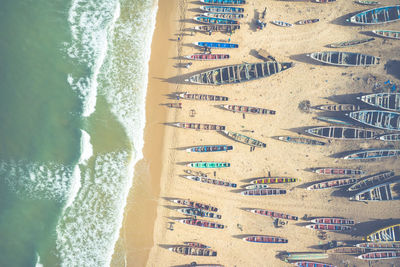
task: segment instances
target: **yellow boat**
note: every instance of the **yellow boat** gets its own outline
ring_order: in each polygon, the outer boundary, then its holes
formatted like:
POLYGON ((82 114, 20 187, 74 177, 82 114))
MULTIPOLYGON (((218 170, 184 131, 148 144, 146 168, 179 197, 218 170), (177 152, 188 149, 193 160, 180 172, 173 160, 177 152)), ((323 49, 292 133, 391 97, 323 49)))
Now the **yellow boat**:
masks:
POLYGON ((372 233, 366 237, 366 240, 370 242, 400 242, 400 224, 396 224, 396 225, 389 226, 385 228, 383 228, 372 233))

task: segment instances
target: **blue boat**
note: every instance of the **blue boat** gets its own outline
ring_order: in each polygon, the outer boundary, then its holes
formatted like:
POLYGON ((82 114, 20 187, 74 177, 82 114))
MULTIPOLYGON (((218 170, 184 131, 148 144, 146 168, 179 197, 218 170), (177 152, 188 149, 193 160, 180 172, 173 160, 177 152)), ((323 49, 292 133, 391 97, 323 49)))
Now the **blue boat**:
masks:
POLYGON ((400 113, 387 111, 377 110, 361 110, 363 111, 358 111, 347 114, 349 117, 359 122, 369 126, 378 128, 388 130, 400 131, 400 113))
POLYGON ((199 146, 191 147, 186 149, 187 152, 211 152, 228 151, 233 149, 233 147, 232 146, 222 145, 202 145, 204 146, 199 146))
POLYGON ((217 18, 210 17, 204 16, 199 16, 192 18, 197 22, 199 22, 209 24, 227 25, 238 25, 239 23, 238 21, 229 19, 217 18))
POLYGON ((396 6, 392 6, 380 7, 364 11, 357 14, 351 17, 346 21, 348 21, 355 24, 370 25, 379 24, 400 20, 400 5, 394 5, 396 6))
POLYGON ((207 4, 213 4, 230 5, 242 5, 246 4, 246 0, 200 0, 200 2, 207 4))
POLYGON ((226 43, 216 42, 194 42, 194 44, 201 47, 214 48, 237 48, 240 46, 237 44, 226 43))
POLYGON ((242 13, 244 12, 244 8, 237 7, 223 6, 200 6, 200 9, 207 12, 227 13, 242 13))

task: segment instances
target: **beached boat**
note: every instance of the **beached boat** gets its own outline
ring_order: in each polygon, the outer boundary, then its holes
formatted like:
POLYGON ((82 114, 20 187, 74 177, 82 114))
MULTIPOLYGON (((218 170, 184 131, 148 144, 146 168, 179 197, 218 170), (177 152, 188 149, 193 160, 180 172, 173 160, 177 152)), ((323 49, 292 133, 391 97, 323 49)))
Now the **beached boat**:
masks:
POLYGON ((244 12, 244 8, 239 7, 227 6, 200 6, 200 9, 207 12, 227 13, 242 13, 244 12))
POLYGON ((292 67, 294 63, 288 62, 281 63, 274 61, 266 61, 268 62, 251 63, 247 63, 234 65, 230 65, 213 69, 191 76, 187 81, 192 83, 201 84, 208 84, 217 85, 239 83, 255 80, 268 77, 272 75, 288 69, 292 67))
POLYGON ((327 45, 331 48, 340 48, 354 46, 366 43, 375 40, 375 38, 361 38, 363 39, 358 39, 347 41, 342 42, 334 43, 327 45))
POLYGON ((313 2, 318 3, 327 3, 334 2, 337 0, 313 0, 313 2))
POLYGON ((313 118, 324 122, 335 124, 341 125, 345 125, 349 126, 354 125, 342 119, 335 118, 329 117, 325 117, 321 116, 319 117, 315 117, 313 118))
POLYGON ((211 101, 228 101, 229 99, 228 97, 224 96, 213 95, 201 94, 193 94, 185 92, 183 93, 179 93, 177 94, 177 98, 181 98, 189 100, 194 100, 211 101))
POLYGON ((329 257, 329 255, 325 253, 313 252, 282 252, 284 253, 280 253, 279 257, 286 262, 299 261, 305 261, 312 260, 325 259, 329 257))
POLYGON ((377 5, 381 3, 377 1, 358 0, 355 1, 355 2, 362 5, 377 5))
POLYGON ((329 126, 325 127, 318 127, 305 130, 308 133, 320 137, 332 139, 349 140, 373 139, 376 139, 379 134, 377 132, 360 128, 356 128, 336 126, 329 126))
POLYGON ((400 251, 379 251, 377 252, 371 252, 359 255, 358 258, 364 260, 374 260, 391 259, 400 258, 400 251))
POLYGON ((184 172, 190 175, 193 175, 203 177, 207 177, 209 176, 205 173, 201 171, 197 171, 189 169, 185 169, 184 172))
POLYGON ((269 185, 267 184, 253 184, 245 186, 245 189, 249 190, 256 189, 262 189, 269 188, 269 185))
POLYGON ((342 157, 344 159, 355 159, 359 160, 368 159, 378 159, 382 158, 396 157, 400 156, 400 149, 371 149, 367 150, 364 150, 356 152, 352 152, 342 157))
POLYGON ((373 30, 372 32, 377 35, 381 37, 385 38, 400 39, 400 31, 384 30, 373 30))
POLYGON ((286 190, 284 189, 269 188, 265 189, 260 189, 246 190, 241 192, 242 195, 247 196, 256 196, 275 195, 279 195, 286 194, 286 190))
POLYGON ((397 224, 382 228, 366 236, 366 241, 371 242, 400 242, 400 224, 397 224))
POLYGON ((321 224, 329 224, 346 225, 354 225, 355 223, 355 221, 350 219, 341 218, 329 217, 321 217, 319 218, 315 218, 311 220, 312 223, 321 224))
POLYGON ((199 47, 216 48, 222 48, 226 49, 237 48, 240 46, 237 44, 228 43, 220 42, 195 42, 192 44, 199 46, 199 47))
POLYGON ((239 13, 213 13, 209 12, 211 13, 205 13, 202 15, 209 17, 217 18, 230 19, 240 19, 244 17, 244 15, 239 13))
POLYGON ((335 111, 339 112, 352 111, 356 111, 360 110, 360 107, 358 105, 348 104, 329 104, 325 105, 322 105, 316 106, 313 108, 326 111, 335 111))
POLYGON ((199 22, 207 24, 227 25, 238 25, 239 23, 238 21, 229 19, 215 18, 204 16, 197 16, 192 19, 196 21, 197 22, 199 22))
POLYGON ((337 178, 339 179, 327 180, 308 186, 307 189, 308 190, 312 190, 327 189, 341 187, 351 185, 357 182, 357 179, 355 178, 337 178))
POLYGON ((194 208, 180 208, 182 209, 177 209, 177 211, 183 214, 191 216, 208 217, 208 218, 221 219, 222 217, 221 215, 213 213, 214 212, 208 212, 200 209, 194 208))
POLYGON ((380 7, 364 11, 361 12, 351 17, 346 21, 348 21, 355 24, 368 25, 380 24, 385 23, 396 21, 400 19, 400 5, 393 5, 395 6, 390 6, 380 7))
POLYGON ((284 238, 274 236, 262 235, 251 235, 253 236, 248 236, 243 238, 243 240, 248 242, 263 243, 288 243, 288 240, 284 238))
POLYGON ((179 221, 179 222, 190 225, 193 225, 206 228, 223 229, 226 227, 224 225, 213 222, 203 220, 195 219, 182 219, 177 221, 179 221))
POLYGON ((213 152, 228 151, 233 149, 233 147, 232 146, 224 145, 204 145, 200 146, 196 146, 192 147, 186 149, 187 152, 201 152, 199 153, 208 152, 213 152))
POLYGON ((182 108, 182 103, 167 103, 166 106, 170 108, 182 108))
POLYGON ((274 212, 276 211, 271 211, 263 209, 251 209, 250 212, 261 215, 265 216, 269 216, 269 217, 282 219, 289 220, 293 220, 297 221, 298 220, 298 216, 294 216, 282 213, 274 212))
POLYGON ((281 141, 292 143, 300 144, 315 145, 322 145, 320 146, 326 145, 326 143, 319 141, 307 138, 301 137, 280 136, 279 136, 276 138, 281 141))
POLYGON ((374 94, 370 94, 361 96, 356 98, 359 99, 364 102, 372 106, 384 109, 391 111, 395 111, 400 112, 400 93, 376 93, 374 94))
POLYGON ((296 182, 299 180, 296 178, 270 178, 264 177, 266 178, 258 178, 251 181, 249 182, 252 184, 274 184, 287 183, 291 183, 296 182))
POLYGON ((204 183, 216 185, 235 188, 238 186, 236 185, 238 184, 229 182, 216 179, 206 177, 198 176, 186 176, 185 174, 184 178, 195 181, 204 183))
POLYGON ((336 266, 329 264, 317 262, 305 261, 296 261, 298 262, 294 262, 293 264, 298 267, 336 267, 336 266))
POLYGON ((353 185, 346 190, 351 191, 355 191, 362 190, 383 182, 393 177, 394 177, 395 173, 392 171, 386 171, 363 178, 353 185))
POLYGON ((179 122, 177 123, 173 123, 172 125, 177 127, 186 129, 205 130, 213 130, 218 131, 225 130, 225 126, 210 124, 192 123, 179 122))
POLYGON ((375 56, 367 55, 359 53, 346 52, 330 51, 326 51, 322 52, 315 52, 308 55, 313 59, 320 62, 327 64, 341 66, 365 66, 376 65, 380 63, 380 58, 375 56))
POLYGON ((200 209, 205 210, 214 211, 212 212, 217 212, 218 210, 218 208, 212 206, 207 204, 205 204, 198 202, 193 201, 186 199, 172 199, 171 201, 177 204, 178 204, 191 207, 200 209))
POLYGON ((236 105, 221 105, 221 107, 227 110, 234 112, 244 113, 253 114, 266 114, 273 115, 277 112, 276 111, 262 108, 246 106, 236 105))
POLYGON ((379 136, 379 138, 377 139, 384 141, 388 141, 392 142, 397 141, 395 142, 400 141, 400 133, 396 133, 398 134, 387 134, 379 136))
POLYGON ((352 246, 338 246, 340 247, 335 247, 327 250, 325 251, 329 254, 357 254, 364 253, 366 249, 352 246))
POLYGON ((189 246, 178 246, 170 248, 169 249, 169 250, 180 254, 194 256, 217 256, 217 252, 207 248, 197 248, 189 246))
POLYGON ((320 168, 318 169, 314 169, 313 171, 318 174, 327 175, 360 175, 365 174, 365 172, 361 170, 352 169, 336 168, 320 168))
POLYGON ((300 25, 310 24, 314 23, 319 22, 319 19, 308 19, 304 20, 300 20, 296 22, 295 23, 295 24, 300 25))
POLYGON ((207 245, 196 242, 182 242, 187 246, 199 248, 210 248, 210 246, 207 246, 207 245))
POLYGON ((369 126, 378 128, 386 130, 391 130, 400 131, 400 113, 388 111, 376 110, 362 110, 360 111, 352 112, 347 115, 354 120, 369 126))
POLYGON ((382 250, 400 250, 400 242, 363 242, 365 243, 360 243, 355 246, 363 249, 382 250))
POLYGON ((242 5, 246 4, 246 0, 201 0, 199 1, 206 4, 219 5, 242 5))
POLYGON ((213 25, 201 25, 193 27, 194 30, 204 32, 209 32, 207 33, 214 32, 226 32, 231 33, 235 31, 236 30, 240 29, 240 25, 227 25, 215 24, 213 25))
POLYGON ((265 148, 266 146, 266 144, 262 142, 246 136, 238 133, 223 130, 222 132, 228 137, 231 138, 236 141, 241 143, 246 144, 250 146, 260 147, 265 148))
POLYGON ((186 58, 194 60, 219 60, 228 59, 230 58, 229 54, 206 54, 202 53, 204 54, 195 54, 187 56, 185 56, 186 58))
POLYGON ((332 231, 347 231, 352 229, 352 227, 351 226, 343 225, 328 224, 324 224, 320 223, 321 224, 316 224, 306 225, 306 229, 307 228, 315 230, 332 231))
POLYGON ((275 20, 270 22, 273 24, 281 27, 292 27, 293 25, 293 24, 281 21, 275 20))
POLYGON ((206 162, 201 161, 197 162, 193 162, 186 164, 186 166, 196 168, 221 168, 230 167, 230 163, 224 162, 206 162))
POLYGON ((364 190, 363 190, 352 197, 350 197, 350 200, 363 201, 384 201, 399 200, 400 198, 399 192, 398 192, 400 180, 399 180, 392 182, 388 182, 373 186, 364 190), (397 191, 396 189, 397 186, 397 191))

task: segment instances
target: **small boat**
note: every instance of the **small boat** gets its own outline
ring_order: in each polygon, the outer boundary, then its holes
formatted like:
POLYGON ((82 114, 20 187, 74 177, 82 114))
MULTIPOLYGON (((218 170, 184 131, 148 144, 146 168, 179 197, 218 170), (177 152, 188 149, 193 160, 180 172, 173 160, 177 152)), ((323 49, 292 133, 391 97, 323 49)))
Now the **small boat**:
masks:
POLYGON ((211 32, 224 32, 231 33, 235 31, 236 30, 240 29, 240 25, 225 25, 217 24, 214 24, 210 25, 203 25, 195 26, 193 29, 197 31, 206 32, 210 33, 211 32))
POLYGON ((205 173, 201 171, 195 171, 193 170, 188 169, 184 170, 184 172, 190 175, 193 175, 203 177, 207 177, 209 176, 205 173))
POLYGON ((287 183, 291 183, 296 182, 299 180, 296 178, 270 178, 264 177, 266 178, 259 178, 255 179, 250 182, 252 184, 274 184, 287 183))
POLYGON ((388 182, 373 186, 364 190, 363 190, 352 197, 350 197, 350 200, 361 201, 384 201, 399 200, 400 198, 399 192, 395 191, 395 187, 399 187, 400 180, 399 180, 392 182, 388 182))
POLYGON ((248 236, 243 238, 243 240, 248 242, 263 243, 288 243, 288 240, 284 238, 274 236, 262 235, 251 235, 253 236, 248 236))
POLYGON ((204 183, 216 185, 228 187, 236 188, 238 184, 229 182, 216 179, 206 177, 198 176, 183 176, 184 178, 195 181, 204 183))
POLYGON ((374 260, 391 259, 400 258, 400 251, 379 251, 377 252, 371 252, 359 255, 358 258, 364 260, 374 260))
POLYGON ((298 137, 282 136, 278 136, 277 139, 283 141, 291 143, 301 144, 314 145, 322 145, 320 146, 326 145, 326 143, 319 141, 302 137, 298 137))
POLYGON ((217 256, 217 252, 210 249, 204 248, 197 248, 189 246, 175 246, 177 247, 169 248, 169 250, 180 254, 194 256, 217 256))
POLYGON ((221 4, 222 5, 242 5, 246 4, 246 0, 200 0, 200 2, 207 4, 217 5, 221 4))
POLYGON ((211 101, 228 101, 229 99, 228 97, 222 96, 213 95, 201 94, 193 94, 185 92, 186 93, 179 93, 177 94, 177 98, 181 98, 189 100, 194 100, 211 101))
POLYGON ((345 112, 346 111, 356 111, 360 110, 360 107, 358 105, 348 104, 329 104, 325 105, 321 105, 314 107, 317 109, 327 111, 345 112))
POLYGON ((357 247, 351 246, 338 246, 340 247, 335 247, 327 250, 325 251, 329 254, 357 254, 364 253, 365 251, 365 249, 357 247))
POLYGON ((224 145, 205 145, 201 146, 197 146, 191 147, 186 149, 187 152, 201 152, 199 153, 208 152, 213 152, 228 151, 233 149, 233 147, 232 146, 224 145))
POLYGON ((357 182, 357 179, 355 178, 340 178, 332 180, 327 180, 320 182, 317 183, 307 187, 307 190, 314 190, 325 189, 341 187, 351 185, 357 182))
POLYGON ((370 234, 366 237, 366 241, 371 242, 400 242, 400 224, 395 224, 378 230, 370 234))
POLYGON ((289 220, 293 220, 297 221, 298 220, 298 216, 294 216, 282 213, 280 213, 272 211, 261 209, 251 209, 250 212, 261 215, 265 216, 269 216, 269 217, 282 219, 289 220))
POLYGON ((382 250, 400 250, 400 243, 398 242, 363 242, 365 243, 360 243, 355 246, 363 249, 382 250))
POLYGON ((195 54, 187 56, 186 57, 186 58, 194 60, 219 60, 228 59, 230 58, 229 54, 206 54, 202 53, 204 54, 195 54))
POLYGON ((262 108, 246 106, 236 105, 221 105, 221 107, 227 110, 234 112, 244 113, 253 114, 266 114, 273 115, 277 112, 272 110, 262 108))
POLYGON ((228 43, 220 42, 195 42, 192 44, 199 46, 199 47, 216 48, 226 48, 228 49, 233 48, 237 48, 240 46, 237 44, 228 43))
POLYGON ((218 208, 212 206, 207 204, 205 204, 198 202, 193 201, 186 199, 172 199, 171 201, 177 204, 178 204, 191 207, 200 209, 205 210, 216 212, 218 211, 218 208))
POLYGON ((292 27, 293 25, 293 24, 281 21, 275 20, 270 22, 273 24, 281 27, 292 27))
POLYGON ((367 55, 359 53, 346 52, 330 51, 325 51, 323 52, 319 52, 311 53, 309 56, 313 59, 320 62, 327 64, 339 66, 363 66, 378 65, 380 62, 380 58, 375 56, 367 55))
POLYGON ((313 0, 314 2, 319 3, 327 3, 334 2, 337 0, 313 0))
POLYGON ((230 167, 230 163, 224 162, 204 162, 201 161, 197 162, 193 162, 186 164, 186 166, 196 168, 221 168, 230 167))
POLYGON ((310 225, 306 225, 306 228, 317 230, 330 231, 347 231, 352 229, 352 227, 350 226, 343 225, 325 224, 312 224, 310 225))
POLYGON ((353 185, 346 190, 351 191, 353 191, 362 190, 370 187, 383 182, 393 177, 396 174, 392 171, 386 171, 367 177, 363 178, 353 185))
POLYGON ((400 156, 400 149, 371 149, 367 150, 364 150, 356 152, 352 152, 342 157, 344 159, 355 159, 359 160, 370 159, 380 159, 392 157, 396 157, 400 156))
POLYGON ((192 19, 196 21, 197 22, 199 22, 207 24, 227 25, 238 25, 239 23, 239 22, 235 20, 218 18, 214 18, 203 16, 197 16, 192 19))
POLYGON ((365 172, 361 170, 352 169, 336 168, 320 168, 318 169, 314 169, 313 171, 318 174, 327 175, 360 175, 365 174, 365 172))
POLYGON ((325 253, 313 252, 283 252, 285 253, 281 253, 280 257, 286 262, 297 261, 305 261, 312 260, 325 259, 329 257, 329 255, 325 253))
POLYGON ((300 25, 310 24, 314 23, 319 22, 319 19, 308 19, 304 20, 300 20, 296 22, 295 23, 295 24, 300 25))
POLYGON ((244 15, 239 13, 205 13, 202 15, 209 17, 215 18, 232 19, 240 19, 244 17, 244 15))
POLYGON ((396 21, 400 19, 400 5, 393 5, 395 6, 390 6, 380 7, 364 11, 361 12, 351 17, 346 21, 348 21, 355 24, 368 25, 380 24, 385 23, 396 21))
POLYGON ((400 93, 377 93, 373 94, 365 95, 356 98, 372 106, 380 108, 391 111, 395 111, 400 112, 400 93))
POLYGON ((246 190, 241 192, 242 195, 247 196, 256 196, 275 195, 279 195, 286 194, 286 190, 284 189, 269 188, 267 189, 260 189, 246 190))
POLYGON ((363 39, 358 39, 347 41, 342 42, 334 43, 327 45, 331 48, 340 48, 354 46, 366 43, 375 40, 375 38, 361 38, 363 39))
POLYGON ((365 5, 377 5, 381 3, 377 1, 373 1, 359 0, 354 1, 358 4, 365 5))
POLYGON ((257 189, 262 189, 269 188, 269 185, 267 184, 251 184, 253 185, 248 185, 244 188, 248 190, 257 189))
POLYGON ((262 142, 238 133, 223 130, 222 132, 228 137, 238 142, 249 145, 249 146, 253 146, 265 148, 266 146, 266 144, 262 142))
POLYGON ((342 119, 335 118, 329 117, 325 117, 321 116, 319 117, 314 117, 314 119, 315 119, 326 122, 334 124, 343 125, 351 126, 352 124, 342 119))
POLYGON ((201 227, 217 229, 224 229, 225 227, 224 225, 208 221, 195 219, 180 219, 179 222, 190 225, 193 225, 201 227))
POLYGON ((384 141, 390 141, 390 142, 395 141, 397 141, 395 142, 400 141, 400 133, 396 133, 398 134, 387 134, 379 136, 379 138, 377 139, 384 141))
POLYGON ((177 209, 177 211, 186 215, 192 216, 207 217, 217 219, 221 219, 221 215, 210 212, 204 211, 200 209, 194 208, 180 208, 182 209, 177 209))
POLYGON ((207 12, 227 13, 242 13, 244 12, 244 8, 228 6, 200 6, 200 9, 207 12))
POLYGON ((388 38, 396 39, 400 39, 400 31, 384 30, 373 30, 372 32, 377 35, 381 37, 388 38))
POLYGON ((349 140, 375 139, 376 139, 379 134, 375 131, 358 128, 345 127, 337 126, 329 126, 325 127, 318 127, 305 130, 308 133, 320 137, 332 139, 349 140))
POLYGON ((181 128, 187 129, 204 130, 214 130, 218 131, 225 130, 225 126, 219 125, 210 124, 192 123, 179 122, 177 123, 173 123, 173 127, 174 126, 181 128))
POLYGON ((388 111, 376 110, 362 110, 360 111, 352 112, 347 115, 354 120, 369 126, 378 128, 386 130, 391 130, 400 131, 400 113, 388 111))
POLYGON ((196 242, 184 242, 185 245, 190 247, 201 248, 210 248, 209 246, 196 242))
POLYGON ((311 220, 312 223, 321 224, 328 224, 345 225, 354 225, 355 223, 355 221, 350 219, 341 218, 327 217, 322 217, 320 218, 316 218, 311 220))
POLYGON ((292 264, 296 265, 298 267, 336 267, 336 266, 329 264, 317 262, 305 261, 298 261, 292 264))
POLYGON ((170 108, 182 108, 182 103, 167 103, 166 106, 170 108))
POLYGON ((190 77, 187 81, 192 83, 201 84, 206 84, 217 85, 228 84, 241 83, 268 77, 288 69, 292 67, 294 63, 288 62, 281 63, 274 61, 265 61, 267 62, 249 63, 245 63, 241 64, 231 65, 220 67, 197 74, 190 77))

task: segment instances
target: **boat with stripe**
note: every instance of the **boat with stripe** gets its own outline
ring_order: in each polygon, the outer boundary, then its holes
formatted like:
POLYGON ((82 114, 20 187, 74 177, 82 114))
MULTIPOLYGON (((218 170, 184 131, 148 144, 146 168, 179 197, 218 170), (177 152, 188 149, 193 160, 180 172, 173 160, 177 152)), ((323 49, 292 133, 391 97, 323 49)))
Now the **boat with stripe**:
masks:
POLYGON ((382 250, 400 250, 400 242, 366 242, 362 243, 356 244, 356 247, 363 248, 363 249, 382 250))
POLYGON ((195 60, 200 60, 198 61, 205 60, 220 60, 229 59, 230 57, 230 55, 228 54, 207 54, 201 53, 203 54, 194 54, 186 56, 184 56, 188 59, 195 60))
POLYGON ((230 131, 223 130, 222 133, 223 133, 228 137, 238 142, 251 146, 265 148, 266 146, 266 144, 262 142, 244 135, 230 131))
POLYGON ((315 60, 326 64, 340 66, 367 66, 378 65, 380 62, 380 58, 375 56, 358 53, 349 52, 327 51, 321 52, 315 52, 308 55, 311 58, 315 60))
POLYGON ((400 224, 397 224, 389 226, 380 229, 366 236, 366 241, 371 242, 400 242, 400 224))
POLYGON ((361 175, 366 173, 362 170, 354 169, 334 168, 320 168, 316 169, 313 169, 313 172, 324 175, 361 175))
POLYGON ((322 146, 326 145, 326 143, 312 139, 301 137, 283 136, 278 136, 277 138, 278 140, 290 143, 300 144, 313 145, 317 145, 322 146))
POLYGON ((268 189, 260 189, 246 190, 241 192, 242 195, 247 196, 259 196, 276 195, 281 195, 286 194, 286 190, 284 189, 270 188, 266 188, 268 189))
POLYGON ((168 249, 171 251, 180 254, 194 256, 217 256, 217 252, 207 248, 199 248, 188 246, 176 246, 168 249))
POLYGON ((378 110, 362 110, 360 111, 352 112, 347 115, 352 119, 359 122, 369 126, 385 130, 400 131, 400 113, 388 111, 378 110))
POLYGON ((194 30, 202 32, 209 32, 207 33, 214 32, 224 32, 231 33, 235 31, 236 30, 240 29, 240 25, 227 25, 215 24, 212 24, 208 25, 200 25, 193 27, 194 30))
POLYGON ((346 190, 350 191, 355 191, 362 190, 381 183, 391 178, 395 175, 394 171, 386 171, 384 172, 378 173, 373 175, 361 178, 361 179, 346 190))
POLYGON ((204 220, 194 219, 182 219, 177 221, 185 224, 197 226, 207 228, 220 229, 224 229, 225 227, 225 225, 216 223, 214 222, 204 220))
POLYGON ((305 261, 296 261, 298 262, 294 262, 293 264, 298 267, 336 267, 336 266, 329 264, 317 262, 305 261))
POLYGON ((187 179, 191 180, 208 184, 210 184, 227 187, 236 188, 237 186, 237 184, 226 181, 224 181, 216 179, 200 176, 186 175, 182 176, 187 179))
POLYGON ((343 112, 348 111, 356 111, 360 110, 360 107, 358 105, 350 104, 329 104, 325 105, 320 105, 313 107, 316 109, 327 111, 343 112))
POLYGON ((325 189, 336 188, 351 185, 357 182, 357 179, 355 178, 350 178, 346 177, 348 178, 340 178, 331 180, 327 180, 316 183, 311 185, 307 187, 307 190, 316 190, 325 189))
POLYGON ((277 111, 261 108, 248 106, 236 105, 221 105, 220 107, 233 112, 245 113, 250 114, 254 114, 271 115, 275 115, 277 111))
POLYGON ((387 23, 396 21, 400 19, 400 5, 393 5, 395 6, 390 6, 380 7, 364 11, 361 12, 349 18, 347 21, 355 24, 366 25, 373 25, 387 23))
POLYGON ((194 94, 186 92, 182 93, 178 93, 176 94, 178 99, 181 98, 188 100, 193 100, 210 101, 228 101, 229 99, 228 97, 224 96, 213 95, 201 94, 194 94))
POLYGON ((376 107, 391 111, 395 111, 400 112, 400 93, 374 93, 376 94, 370 94, 361 96, 356 98, 370 105, 376 107))
POLYGON ((379 159, 381 159, 400 156, 400 149, 368 149, 370 150, 365 150, 354 152, 350 152, 349 154, 345 155, 342 157, 343 159, 358 160, 379 159))
POLYGON ((346 225, 354 225, 355 223, 355 221, 350 219, 343 218, 329 217, 318 217, 320 218, 315 218, 311 220, 312 223, 321 224, 329 224, 346 225))
POLYGON ((222 217, 221 215, 211 212, 210 212, 195 208, 179 208, 181 209, 177 209, 177 211, 183 214, 191 216, 208 217, 208 218, 221 219, 222 217))
POLYGON ((188 199, 184 199, 174 198, 176 199, 171 199, 171 201, 177 204, 200 209, 205 210, 216 212, 218 211, 218 208, 210 205, 194 201, 192 201, 188 199))
POLYGON ((274 184, 289 183, 293 183, 298 181, 298 179, 296 178, 283 178, 285 177, 279 178, 281 177, 275 178, 270 178, 264 177, 266 178, 258 178, 251 181, 249 182, 252 184, 274 184))
POLYGON ((196 168, 223 168, 230 167, 230 163, 224 162, 207 162, 200 161, 196 162, 193 162, 186 164, 186 166, 196 168))
POLYGON ((400 251, 378 251, 376 252, 370 252, 359 255, 358 258, 364 260, 374 260, 391 259, 400 258, 400 251))
POLYGON ((257 214, 274 218, 276 218, 288 220, 293 220, 297 221, 298 220, 298 216, 294 216, 287 214, 277 212, 273 211, 271 211, 263 209, 250 209, 250 212, 257 214))
POLYGON ((365 38, 352 40, 329 44, 328 47, 333 48, 338 48, 349 47, 364 44, 375 40, 375 38, 371 38, 373 37, 369 38, 365 38))
POLYGON ((201 0, 199 1, 206 4, 219 5, 242 5, 246 4, 246 0, 201 0))
POLYGON ((173 126, 186 129, 205 130, 211 130, 218 131, 225 130, 225 126, 219 125, 210 124, 192 123, 181 122, 177 122, 172 124, 173 126))
POLYGON ((300 20, 296 22, 295 23, 295 24, 300 25, 312 24, 313 23, 319 22, 319 19, 317 18, 315 19, 310 19, 300 20))
POLYGON ((225 152, 233 149, 233 146, 223 145, 204 145, 200 146, 196 146, 192 147, 186 149, 187 152, 197 152, 201 153, 208 152, 216 152, 225 151, 225 152))
POLYGON ((344 225, 326 224, 318 223, 320 224, 316 224, 306 225, 306 228, 315 230, 332 231, 347 231, 352 229, 352 227, 350 226, 344 225))
POLYGON ((194 44, 200 47, 214 48, 219 49, 226 49, 237 48, 240 46, 237 44, 228 43, 214 42, 195 42, 192 44, 194 44))
POLYGON ((335 126, 328 126, 324 127, 318 127, 305 130, 308 133, 318 137, 326 138, 330 139, 349 140, 375 139, 379 136, 379 133, 375 131, 358 128, 347 127, 335 126))
POLYGON ((244 16, 243 14, 237 13, 218 13, 209 12, 202 14, 205 16, 215 18, 232 19, 234 20, 243 18, 244 16))
POLYGON ((361 201, 386 201, 399 200, 400 196, 398 191, 400 180, 397 180, 397 181, 382 183, 363 190, 352 197, 350 197, 350 200, 361 201))
POLYGON ((231 6, 200 6, 200 9, 207 12, 227 13, 242 13, 244 12, 244 8, 231 6))
POLYGON ((288 243, 288 240, 284 238, 274 236, 264 235, 253 235, 242 238, 244 241, 258 243, 288 243))
POLYGON ((313 2, 318 3, 329 3, 337 1, 335 0, 313 0, 313 2))
POLYGON ((213 18, 205 16, 197 16, 193 18, 194 21, 206 24, 210 24, 227 25, 238 25, 239 23, 239 22, 235 20, 218 18, 213 18))

